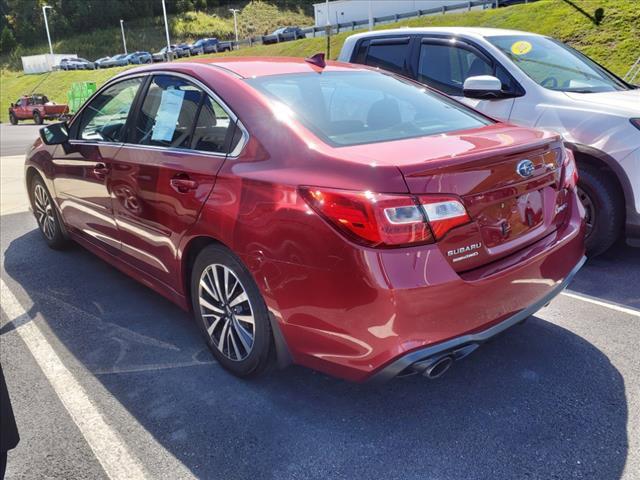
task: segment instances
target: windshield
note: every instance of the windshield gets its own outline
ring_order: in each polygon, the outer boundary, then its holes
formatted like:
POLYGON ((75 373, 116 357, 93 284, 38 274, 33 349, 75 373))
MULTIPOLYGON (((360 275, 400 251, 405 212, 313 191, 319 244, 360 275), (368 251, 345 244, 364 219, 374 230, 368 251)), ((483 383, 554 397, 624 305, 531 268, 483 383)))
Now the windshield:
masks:
POLYGON ((286 116, 293 116, 329 145, 345 146, 405 139, 477 128, 493 123, 492 121, 446 97, 426 89, 416 84, 385 73, 361 72, 329 72, 263 76, 245 80, 252 86, 275 101, 273 110, 286 116))
POLYGON ((506 55, 527 75, 540 85, 551 90, 570 92, 591 93, 630 89, 624 83, 580 53, 554 40, 545 37, 521 35, 505 36, 488 37, 487 40, 499 49, 506 55))

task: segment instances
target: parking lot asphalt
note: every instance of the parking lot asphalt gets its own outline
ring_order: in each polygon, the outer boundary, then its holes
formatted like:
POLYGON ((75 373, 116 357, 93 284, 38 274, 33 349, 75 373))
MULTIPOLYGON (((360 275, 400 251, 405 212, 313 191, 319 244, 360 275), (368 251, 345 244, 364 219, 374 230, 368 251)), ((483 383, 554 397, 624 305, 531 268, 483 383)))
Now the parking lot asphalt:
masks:
POLYGON ((6 123, 0 124, 0 156, 23 155, 27 149, 33 142, 37 138, 39 130, 42 126, 36 125, 31 121, 25 121, 25 123, 20 123, 14 126, 6 123))
MULTIPOLYGON (((4 317, 1 329, 2 361, 23 440, 10 454, 8 478, 35 478, 34 471, 50 478, 102 478, 103 473, 74 422, 51 389, 16 330, 24 321, 34 323, 131 453, 143 465, 150 478, 453 478, 552 478, 635 479, 639 476, 640 356, 640 317, 563 295, 522 326, 515 327, 454 367, 448 374, 435 382, 414 377, 375 387, 347 383, 295 366, 253 381, 241 381, 229 375, 211 360, 189 315, 77 246, 61 253, 47 249, 28 213, 2 216, 3 280, 28 314, 16 323, 4 317)), ((601 278, 602 263, 608 262, 620 285, 638 283, 640 257, 637 250, 622 248, 584 268, 574 285, 590 287, 593 278, 601 278)))
POLYGON ((29 212, 19 212, 0 216, 2 315, 0 326, 0 356, 22 440, 9 454, 7 478, 108 478, 103 449, 96 448, 97 423, 104 422, 115 442, 107 446, 149 478, 247 478, 522 479, 640 479, 640 250, 618 245, 608 253, 587 263, 567 292, 522 325, 514 327, 457 364, 443 377, 432 382, 415 376, 378 386, 352 384, 295 366, 247 382, 227 374, 209 355, 190 316, 78 246, 59 253, 46 247, 29 212), (96 415, 91 422, 77 413, 96 415))

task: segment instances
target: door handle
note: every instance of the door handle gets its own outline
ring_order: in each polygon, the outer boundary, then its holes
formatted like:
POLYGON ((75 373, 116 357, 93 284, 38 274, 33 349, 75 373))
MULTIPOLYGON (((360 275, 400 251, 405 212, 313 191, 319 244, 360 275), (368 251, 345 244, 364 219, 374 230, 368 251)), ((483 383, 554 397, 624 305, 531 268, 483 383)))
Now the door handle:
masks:
POLYGON ((186 193, 191 190, 194 190, 198 188, 198 182, 190 179, 186 176, 178 176, 180 177, 175 177, 171 179, 170 184, 173 189, 180 193, 186 193))
POLYGON ((103 178, 109 173, 109 169, 106 165, 102 163, 97 163, 94 167, 93 171, 97 178, 103 178))

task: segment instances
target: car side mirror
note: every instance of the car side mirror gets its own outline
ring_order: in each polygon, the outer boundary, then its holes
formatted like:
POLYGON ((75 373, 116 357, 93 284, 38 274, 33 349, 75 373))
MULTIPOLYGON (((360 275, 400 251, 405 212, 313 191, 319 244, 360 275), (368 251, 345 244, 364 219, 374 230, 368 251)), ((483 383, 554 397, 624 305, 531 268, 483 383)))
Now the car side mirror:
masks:
POLYGON ((497 77, 487 75, 468 77, 465 81, 463 87, 463 93, 465 97, 479 99, 494 99, 501 98, 504 96, 502 92, 502 83, 497 77))
POLYGON ((68 142, 69 138, 68 129, 66 123, 62 122, 49 125, 40 129, 40 136, 43 142, 48 145, 55 145, 64 144, 68 142))

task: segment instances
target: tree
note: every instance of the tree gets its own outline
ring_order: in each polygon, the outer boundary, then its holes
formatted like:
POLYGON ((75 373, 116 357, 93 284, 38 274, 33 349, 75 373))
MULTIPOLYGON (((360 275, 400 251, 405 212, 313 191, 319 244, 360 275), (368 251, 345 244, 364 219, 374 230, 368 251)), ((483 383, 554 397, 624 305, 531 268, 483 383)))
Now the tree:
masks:
POLYGON ((177 0, 176 5, 176 9, 178 13, 183 13, 189 11, 193 11, 194 9, 194 4, 192 0, 177 0))
POLYGON ((6 24, 0 34, 0 52, 4 54, 8 54, 16 48, 17 44, 16 40, 12 32, 6 24))

